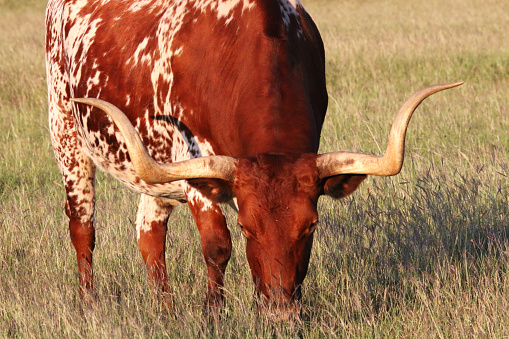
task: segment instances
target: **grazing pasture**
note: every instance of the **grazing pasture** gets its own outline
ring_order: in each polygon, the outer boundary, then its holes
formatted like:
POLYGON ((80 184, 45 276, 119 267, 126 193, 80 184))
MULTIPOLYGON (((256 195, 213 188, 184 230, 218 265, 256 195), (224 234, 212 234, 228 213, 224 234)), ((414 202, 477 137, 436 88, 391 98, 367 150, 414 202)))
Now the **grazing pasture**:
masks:
POLYGON ((0 1, 0 337, 304 337, 500 337, 509 333, 509 39, 509 2, 486 0, 374 1, 302 0, 320 29, 326 47, 329 105, 320 151, 348 150, 379 154, 383 153, 392 120, 401 103, 415 91, 430 84, 465 81, 464 86, 431 96, 417 110, 408 129, 405 163, 401 175, 389 178, 369 177, 354 195, 338 202, 323 196, 319 204, 320 219, 304 289, 304 315, 301 323, 275 323, 259 317, 253 307, 253 286, 244 250, 245 241, 236 227, 236 215, 227 208, 234 246, 226 278, 226 305, 222 321, 213 327, 204 323, 200 312, 207 281, 198 234, 189 210, 183 205, 172 215, 169 226, 167 257, 169 278, 174 290, 175 317, 166 314, 150 296, 144 265, 136 243, 134 217, 139 198, 109 176, 99 173, 97 183, 97 239, 95 253, 95 279, 99 303, 83 309, 77 297, 77 276, 74 250, 70 242, 64 207, 65 196, 49 140, 44 61, 44 0, 0 1))

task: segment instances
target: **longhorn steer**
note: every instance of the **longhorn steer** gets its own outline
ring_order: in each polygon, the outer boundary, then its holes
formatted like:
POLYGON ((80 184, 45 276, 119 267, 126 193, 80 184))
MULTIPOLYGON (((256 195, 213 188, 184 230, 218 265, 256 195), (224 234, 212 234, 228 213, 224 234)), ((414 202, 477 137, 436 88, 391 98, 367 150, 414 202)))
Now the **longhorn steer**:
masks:
POLYGON ((317 200, 321 194, 341 198, 353 192, 367 175, 396 175, 402 166, 406 126, 416 106, 428 96, 438 91, 460 85, 454 84, 428 87, 412 96, 398 114, 392 129, 386 154, 382 157, 342 152, 317 155, 320 134, 327 107, 323 45, 317 28, 298 0, 166 0, 122 1, 50 0, 47 9, 46 55, 49 95, 49 118, 52 143, 67 193, 66 212, 69 218, 70 235, 77 254, 80 294, 93 289, 92 258, 95 237, 94 218, 94 179, 96 166, 108 172, 141 195, 136 224, 139 248, 146 263, 151 283, 164 293, 169 291, 165 262, 165 240, 168 218, 175 205, 187 202, 197 224, 208 274, 207 305, 214 306, 221 304, 224 273, 231 253, 231 237, 219 204, 236 198, 239 210, 238 221, 243 234, 247 238, 246 251, 256 290, 269 303, 282 310, 298 310, 302 283, 307 272, 314 232, 318 221, 317 200))

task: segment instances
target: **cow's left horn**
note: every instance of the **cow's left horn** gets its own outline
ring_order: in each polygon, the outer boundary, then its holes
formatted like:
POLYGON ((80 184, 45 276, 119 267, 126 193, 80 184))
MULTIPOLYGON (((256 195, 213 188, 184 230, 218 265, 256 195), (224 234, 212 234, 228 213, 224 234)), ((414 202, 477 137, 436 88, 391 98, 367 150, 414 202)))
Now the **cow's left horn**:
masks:
POLYGON ((388 176, 395 175, 399 173, 403 164, 405 137, 407 126, 414 111, 423 100, 434 93, 461 85, 463 82, 449 84, 430 86, 417 92, 409 99, 405 103, 400 109, 392 126, 386 151, 383 157, 349 152, 336 152, 319 155, 317 161, 317 165, 320 177, 324 178, 336 175, 345 174, 361 174, 383 176, 388 176))
POLYGON ((237 162, 235 158, 224 156, 212 156, 196 158, 174 163, 159 163, 150 156, 141 139, 138 133, 125 114, 119 109, 111 103, 99 99, 91 98, 74 98, 73 101, 90 105, 99 108, 109 115, 118 127, 124 138, 132 163, 137 174, 144 181, 151 184, 160 183, 164 183, 179 180, 202 178, 214 178, 233 181, 237 162))

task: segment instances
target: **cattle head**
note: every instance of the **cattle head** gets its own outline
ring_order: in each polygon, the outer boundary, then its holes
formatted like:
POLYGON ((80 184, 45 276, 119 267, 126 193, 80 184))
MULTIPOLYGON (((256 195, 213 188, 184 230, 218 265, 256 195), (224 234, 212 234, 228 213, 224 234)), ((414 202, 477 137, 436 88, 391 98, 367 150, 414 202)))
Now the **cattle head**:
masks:
POLYGON ((320 195, 325 194, 342 197, 354 191, 366 176, 362 175, 339 175, 328 178, 321 178, 316 164, 318 156, 314 154, 290 155, 265 154, 252 158, 239 159, 233 187, 233 193, 237 199, 239 209, 238 224, 246 240, 246 252, 256 289, 264 306, 274 310, 285 311, 298 309, 301 295, 301 286, 307 272, 314 234, 318 221, 317 201, 320 195))
POLYGON ((185 179, 209 198, 219 202, 225 202, 235 198, 239 208, 238 223, 243 235, 247 239, 246 252, 258 294, 266 304, 280 310, 298 310, 301 291, 301 285, 307 272, 314 234, 318 221, 317 203, 320 195, 329 195, 335 198, 340 198, 352 193, 368 175, 387 176, 398 174, 403 163, 406 128, 415 109, 424 99, 434 93, 460 85, 460 83, 430 86, 416 93, 404 104, 398 113, 392 127, 386 152, 383 157, 347 152, 336 152, 324 154, 260 154, 254 157, 233 158, 221 155, 197 158, 175 163, 163 164, 157 162, 149 155, 138 134, 126 116, 112 104, 98 99, 74 99, 74 101, 93 105, 105 111, 114 121, 124 137, 132 163, 138 176, 148 183, 162 183, 185 179))

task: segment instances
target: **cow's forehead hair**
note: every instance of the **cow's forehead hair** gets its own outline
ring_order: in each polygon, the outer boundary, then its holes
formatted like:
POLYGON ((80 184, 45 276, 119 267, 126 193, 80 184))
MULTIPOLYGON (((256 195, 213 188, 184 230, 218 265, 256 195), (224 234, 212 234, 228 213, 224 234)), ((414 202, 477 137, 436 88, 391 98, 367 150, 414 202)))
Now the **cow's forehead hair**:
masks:
POLYGON ((295 194, 313 195, 317 192, 318 173, 314 154, 305 154, 301 156, 275 155, 268 155, 264 154, 257 157, 258 158, 244 159, 239 165, 238 176, 235 183, 237 188, 246 190, 245 192, 253 193, 258 199, 264 200, 266 205, 282 202, 286 203, 290 200, 296 198, 295 194))

